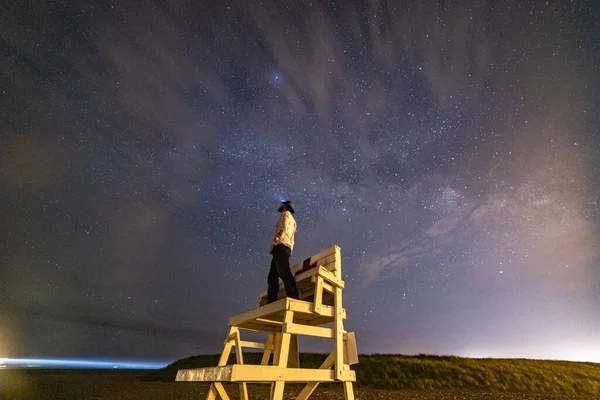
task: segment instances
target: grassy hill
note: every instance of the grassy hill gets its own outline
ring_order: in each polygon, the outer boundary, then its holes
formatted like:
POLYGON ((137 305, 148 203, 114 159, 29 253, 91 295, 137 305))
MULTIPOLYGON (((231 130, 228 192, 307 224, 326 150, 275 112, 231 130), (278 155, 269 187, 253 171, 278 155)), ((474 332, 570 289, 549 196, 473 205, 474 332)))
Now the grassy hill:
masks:
MULTIPOLYGON (((384 389, 434 390, 436 389, 481 390, 497 392, 530 392, 554 394, 585 394, 600 395, 600 364, 596 363, 518 359, 476 359, 448 356, 435 356, 425 355, 411 356, 388 354, 360 355, 360 363, 351 367, 357 372, 357 386, 384 389)), ((141 378, 145 380, 173 381, 179 369, 216 366, 219 355, 200 355, 179 360, 159 370, 154 371, 141 378)), ((299 358, 302 367, 317 368, 325 358, 326 354, 302 353, 299 358)), ((261 353, 244 353, 244 361, 249 364, 259 364, 261 353)), ((234 363, 233 352, 228 363, 234 363)))

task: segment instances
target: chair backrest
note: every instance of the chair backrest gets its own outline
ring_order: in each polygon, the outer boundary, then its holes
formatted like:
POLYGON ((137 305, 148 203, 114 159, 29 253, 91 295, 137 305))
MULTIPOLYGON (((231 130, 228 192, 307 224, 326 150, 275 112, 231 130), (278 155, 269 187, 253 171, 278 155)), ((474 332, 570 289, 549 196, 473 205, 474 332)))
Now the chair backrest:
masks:
MULTIPOLYGON (((340 249, 336 244, 330 247, 321 251, 302 262, 296 264, 291 267, 292 273, 294 274, 301 300, 311 301, 314 296, 315 285, 312 281, 312 276, 316 275, 318 271, 318 267, 322 266, 331 272, 340 279, 342 279, 341 262, 341 254, 340 249)), ((267 304, 267 292, 263 291, 260 296, 259 303, 261 306, 267 304)), ((328 305, 333 305, 333 296, 324 295, 323 300, 323 304, 328 305)), ((279 292, 279 298, 285 297, 285 291, 282 283, 280 283, 279 292)))

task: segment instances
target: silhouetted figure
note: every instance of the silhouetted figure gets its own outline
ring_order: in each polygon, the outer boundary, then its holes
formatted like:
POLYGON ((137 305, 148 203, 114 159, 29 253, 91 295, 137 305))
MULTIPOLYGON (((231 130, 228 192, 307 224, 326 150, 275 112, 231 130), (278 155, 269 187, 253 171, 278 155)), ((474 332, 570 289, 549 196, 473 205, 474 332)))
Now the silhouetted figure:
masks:
POLYGON ((296 230, 296 222, 292 214, 295 213, 293 202, 289 200, 282 203, 278 210, 280 214, 276 224, 275 234, 272 240, 270 253, 273 256, 268 277, 268 303, 274 302, 278 299, 279 283, 279 277, 283 281, 285 290, 288 297, 298 299, 299 297, 295 279, 290 268, 290 257, 294 244, 294 237, 296 230))

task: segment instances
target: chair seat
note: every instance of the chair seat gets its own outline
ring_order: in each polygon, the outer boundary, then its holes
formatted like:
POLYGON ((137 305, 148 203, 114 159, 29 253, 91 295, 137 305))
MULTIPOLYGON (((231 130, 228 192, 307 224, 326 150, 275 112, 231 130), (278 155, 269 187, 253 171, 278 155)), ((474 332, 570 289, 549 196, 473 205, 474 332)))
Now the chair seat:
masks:
POLYGON ((285 298, 277 301, 234 316, 229 318, 229 326, 236 326, 242 329, 253 330, 267 332, 274 332, 283 325, 283 320, 286 310, 294 311, 294 323, 315 326, 329 323, 334 321, 334 307, 322 305, 319 313, 314 312, 314 307, 312 302, 289 298, 285 298))

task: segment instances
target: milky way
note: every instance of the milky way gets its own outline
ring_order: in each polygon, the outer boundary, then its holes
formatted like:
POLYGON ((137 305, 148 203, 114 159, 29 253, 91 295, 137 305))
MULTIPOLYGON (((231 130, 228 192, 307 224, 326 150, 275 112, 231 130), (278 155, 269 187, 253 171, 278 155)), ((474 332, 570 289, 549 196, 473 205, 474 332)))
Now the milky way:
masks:
MULTIPOLYGON (((0 283, 0 357, 128 357, 173 358, 220 351, 228 317, 255 307, 266 282, 270 257, 268 250, 280 200, 294 200, 298 227, 292 262, 298 262, 335 243, 342 249, 348 329, 356 332, 360 352, 456 354, 462 356, 555 358, 600 361, 600 29, 600 7, 593 1, 532 3, 514 2, 391 2, 375 1, 224 2, 172 2, 139 6, 79 1, 53 6, 4 6, 0 19, 1 134, 0 139, 1 248, 0 283)), ((323 350, 323 343, 304 342, 304 350, 323 350)))

